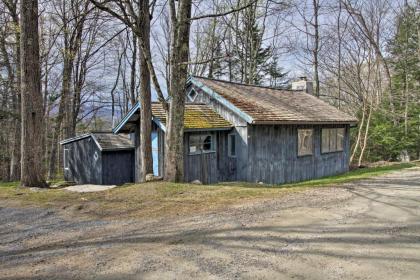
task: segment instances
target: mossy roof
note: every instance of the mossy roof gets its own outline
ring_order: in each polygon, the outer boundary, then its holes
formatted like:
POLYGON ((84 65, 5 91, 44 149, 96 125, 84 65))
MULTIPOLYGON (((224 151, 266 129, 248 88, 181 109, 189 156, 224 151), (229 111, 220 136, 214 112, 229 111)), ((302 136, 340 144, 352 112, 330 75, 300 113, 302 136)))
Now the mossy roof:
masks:
MULTIPOLYGON (((193 130, 196 129, 216 129, 231 128, 232 124, 226 120, 216 112, 209 106, 204 104, 185 104, 184 124, 184 128, 193 130)), ((159 120, 162 124, 166 126, 166 113, 160 103, 152 103, 152 112, 153 116, 159 120)))

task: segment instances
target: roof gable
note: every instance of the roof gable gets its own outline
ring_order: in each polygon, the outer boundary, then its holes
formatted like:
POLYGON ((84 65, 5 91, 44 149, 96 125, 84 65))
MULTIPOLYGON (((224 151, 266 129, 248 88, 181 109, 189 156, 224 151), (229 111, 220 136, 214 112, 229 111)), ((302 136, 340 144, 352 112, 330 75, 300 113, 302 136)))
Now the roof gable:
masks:
POLYGON ((108 151, 123 150, 134 149, 134 146, 129 138, 121 135, 117 135, 110 132, 92 132, 64 140, 60 142, 61 145, 65 145, 74 142, 89 138, 93 139, 97 147, 102 151, 108 151))
POLYGON ((199 77, 191 77, 190 81, 196 86, 201 89, 207 94, 213 97, 225 106, 230 106, 240 116, 246 121, 251 124, 273 124, 288 123, 293 124, 306 123, 310 124, 321 123, 357 123, 356 119, 314 96, 301 91, 284 90, 236 83, 199 77))

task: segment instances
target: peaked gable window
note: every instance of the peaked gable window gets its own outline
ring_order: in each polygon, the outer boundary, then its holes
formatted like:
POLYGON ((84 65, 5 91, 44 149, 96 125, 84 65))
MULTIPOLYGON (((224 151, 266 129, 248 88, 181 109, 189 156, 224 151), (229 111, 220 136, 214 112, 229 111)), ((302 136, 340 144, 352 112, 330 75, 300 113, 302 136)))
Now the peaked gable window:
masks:
POLYGON ((188 97, 189 101, 194 102, 197 96, 198 96, 197 92, 193 89, 189 92, 188 97))

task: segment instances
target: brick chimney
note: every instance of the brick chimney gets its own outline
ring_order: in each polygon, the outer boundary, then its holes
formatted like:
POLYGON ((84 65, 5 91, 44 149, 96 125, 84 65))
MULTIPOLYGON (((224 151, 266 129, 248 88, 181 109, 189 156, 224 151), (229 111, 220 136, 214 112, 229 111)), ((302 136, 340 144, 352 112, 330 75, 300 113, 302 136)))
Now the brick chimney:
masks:
POLYGON ((313 94, 313 83, 312 81, 308 81, 306 76, 301 76, 303 77, 299 77, 299 80, 292 82, 291 87, 292 85, 292 90, 303 91, 304 91, 309 94, 313 94))

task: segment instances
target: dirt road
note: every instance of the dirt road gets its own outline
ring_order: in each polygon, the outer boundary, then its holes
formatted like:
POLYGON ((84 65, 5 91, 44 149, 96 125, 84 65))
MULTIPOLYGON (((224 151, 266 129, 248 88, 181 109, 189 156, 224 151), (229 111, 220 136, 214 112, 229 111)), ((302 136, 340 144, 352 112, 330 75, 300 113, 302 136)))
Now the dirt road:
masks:
POLYGON ((50 209, 0 207, 0 279, 235 279, 420 279, 420 169, 410 169, 335 188, 317 188, 251 204, 234 205, 225 211, 196 215, 192 212, 190 217, 153 220, 121 220, 117 217, 112 221, 78 219, 59 214, 50 209))

